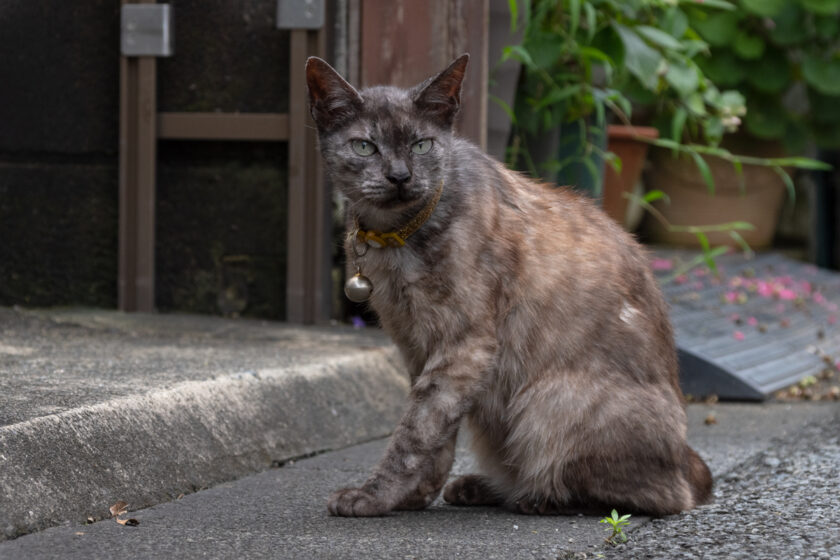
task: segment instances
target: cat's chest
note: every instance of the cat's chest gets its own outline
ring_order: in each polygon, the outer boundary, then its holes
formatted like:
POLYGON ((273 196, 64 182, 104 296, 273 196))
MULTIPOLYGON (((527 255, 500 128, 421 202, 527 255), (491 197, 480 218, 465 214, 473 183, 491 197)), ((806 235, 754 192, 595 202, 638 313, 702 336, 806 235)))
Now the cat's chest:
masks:
POLYGON ((390 248, 386 249, 371 250, 366 257, 363 266, 363 272, 372 282, 374 287, 372 298, 374 306, 382 305, 403 307, 410 304, 410 300, 420 297, 436 271, 421 256, 409 249, 403 248, 390 248))

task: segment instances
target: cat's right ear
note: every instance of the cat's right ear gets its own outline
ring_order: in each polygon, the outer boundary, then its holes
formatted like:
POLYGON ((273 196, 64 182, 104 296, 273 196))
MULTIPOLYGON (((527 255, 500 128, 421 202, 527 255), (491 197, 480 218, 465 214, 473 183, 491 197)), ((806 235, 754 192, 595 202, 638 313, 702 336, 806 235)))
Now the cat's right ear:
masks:
POLYGON ((328 63, 317 57, 309 57, 306 63, 306 75, 309 97, 310 110, 314 120, 320 129, 327 130, 339 126, 348 119, 352 119, 361 110, 363 99, 360 94, 335 71, 328 63))
POLYGON ((460 108, 460 98, 462 85, 469 59, 469 54, 463 54, 451 63, 446 69, 436 76, 417 86, 414 101, 415 105, 426 114, 446 127, 451 127, 460 108))

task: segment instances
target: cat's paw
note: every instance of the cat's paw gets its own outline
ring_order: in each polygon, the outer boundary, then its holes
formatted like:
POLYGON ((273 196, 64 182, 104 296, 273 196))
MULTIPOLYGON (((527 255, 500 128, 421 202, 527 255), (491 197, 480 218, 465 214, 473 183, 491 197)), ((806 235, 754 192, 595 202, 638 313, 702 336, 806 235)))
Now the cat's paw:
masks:
POLYGON ((361 517, 380 516, 386 514, 388 509, 385 505, 373 495, 360 488, 346 488, 337 491, 331 495, 328 501, 328 510, 331 515, 349 517, 361 517))
POLYGON ((480 475, 465 475, 450 483, 444 490, 444 500, 451 504, 465 506, 494 505, 501 503, 501 498, 493 488, 488 478, 480 475))

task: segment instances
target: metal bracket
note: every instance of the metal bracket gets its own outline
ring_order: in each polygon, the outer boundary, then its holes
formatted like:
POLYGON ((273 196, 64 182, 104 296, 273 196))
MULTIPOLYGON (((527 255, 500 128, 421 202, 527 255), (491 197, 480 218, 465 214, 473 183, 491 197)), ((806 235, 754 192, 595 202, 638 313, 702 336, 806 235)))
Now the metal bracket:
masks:
POLYGON ((174 50, 172 26, 172 12, 170 4, 124 4, 121 8, 121 53, 125 56, 147 56, 168 57, 174 55, 174 50))
POLYGON ((315 30, 324 27, 325 11, 324 0, 277 0, 277 6, 276 27, 279 29, 306 29, 315 30))

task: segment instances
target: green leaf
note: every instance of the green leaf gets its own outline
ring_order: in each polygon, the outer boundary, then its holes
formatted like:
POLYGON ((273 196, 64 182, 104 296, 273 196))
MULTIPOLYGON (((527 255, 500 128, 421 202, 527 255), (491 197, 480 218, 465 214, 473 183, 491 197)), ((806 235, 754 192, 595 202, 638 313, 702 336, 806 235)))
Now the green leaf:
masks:
POLYGON ((583 8, 585 13, 585 17, 587 25, 587 41, 591 42, 593 39, 597 30, 597 18, 596 13, 594 8, 589 1, 583 4, 583 8))
POLYGON ((623 25, 613 22, 612 27, 618 34, 624 46, 625 52, 624 62, 630 72, 648 89, 654 90, 658 83, 658 71, 662 58, 660 54, 649 46, 631 29, 623 25))
POLYGON ((714 82, 718 87, 730 87, 737 86, 748 73, 744 69, 744 63, 728 50, 713 50, 711 56, 707 57, 698 57, 697 62, 700 67, 706 76, 714 82))
POLYGON ((662 18, 661 27, 664 32, 675 38, 682 38, 688 28, 688 19, 685 13, 678 6, 673 6, 664 13, 662 18))
POLYGON ((521 45, 513 45, 507 46, 503 49, 503 54, 501 62, 504 62, 510 59, 515 59, 519 61, 528 68, 535 70, 536 66, 529 52, 521 45))
POLYGON ((687 108, 695 115, 701 116, 707 114, 706 109, 703 97, 698 91, 694 93, 689 95, 685 101, 687 108))
POLYGON ((782 10, 787 0, 741 0, 741 6, 747 11, 760 16, 771 17, 778 15, 782 10))
POLYGON ((734 230, 744 230, 751 231, 755 230, 755 226, 749 222, 737 221, 733 221, 725 224, 721 224, 721 227, 734 230))
POLYGON ((740 31, 737 35, 733 44, 733 49, 740 58, 747 60, 754 60, 760 58, 764 52, 765 44, 761 38, 746 31, 740 31))
MULTIPOLYGON (((725 0, 703 0, 702 5, 705 7, 717 8, 732 11, 737 10, 736 6, 732 3, 725 0)), ((682 3, 686 3, 694 5, 698 4, 698 0, 682 0, 682 3)))
POLYGON ((778 94, 788 87, 791 83, 791 68, 787 58, 784 53, 774 49, 767 49, 762 57, 754 62, 750 63, 751 71, 747 72, 745 77, 748 83, 763 93, 778 94))
POLYGON ((823 15, 837 15, 837 12, 840 11, 840 0, 799 0, 804 7, 811 12, 823 15))
POLYGON ((720 12, 710 15, 703 19, 697 19, 691 22, 693 27, 707 42, 713 46, 719 46, 723 47, 728 46, 733 42, 738 31, 738 23, 741 17, 737 12, 720 12))
POLYGON ((532 33, 527 35, 523 44, 523 48, 527 50, 533 62, 534 66, 552 71, 556 68, 558 61, 564 58, 568 53, 570 49, 575 48, 574 43, 570 41, 559 41, 556 33, 540 31, 532 33))
POLYGON ((730 230, 729 233, 730 237, 739 245, 747 258, 752 258, 754 252, 746 241, 738 232, 734 230, 730 230))
POLYGON ((840 95, 840 61, 836 58, 826 59, 810 53, 806 53, 803 58, 802 63, 802 70, 804 78, 808 84, 820 93, 831 96, 835 96, 840 95))
POLYGON ((810 158, 800 157, 786 157, 784 158, 774 158, 770 161, 777 166, 788 167, 796 167, 801 169, 816 170, 822 170, 827 171, 833 169, 830 165, 824 162, 810 158))
POLYGON ((697 238, 704 254, 708 254, 711 250, 710 244, 707 236, 704 232, 700 231, 695 231, 695 235, 697 238))
POLYGON ((805 42, 809 35, 809 26, 805 23, 804 13, 800 7, 795 1, 787 3, 778 16, 773 19, 774 24, 769 31, 769 37, 772 43, 782 46, 796 46, 805 42))
POLYGON ((577 30, 579 26, 580 18, 580 13, 581 5, 580 0, 569 0, 570 31, 570 34, 573 38, 576 34, 577 30))
POLYGON ((714 194, 715 190, 715 183, 710 169, 708 165, 701 155, 693 151, 688 153, 690 153, 707 187, 710 194, 714 194))
POLYGON ((516 32, 518 25, 518 0, 508 0, 508 5, 510 16, 510 33, 513 34, 516 32))
POLYGON ((840 29, 840 21, 838 21, 837 15, 835 12, 834 14, 827 16, 816 17, 814 21, 814 25, 817 35, 822 38, 828 40, 835 38, 838 34, 838 29, 840 29))
POLYGON ((736 177, 738 181, 738 188, 741 195, 745 194, 746 190, 742 163, 738 160, 734 160, 732 163, 735 171, 736 177))
POLYGON ((791 177, 783 168, 778 166, 774 166, 773 168, 776 173, 781 177, 788 191, 789 199, 792 202, 794 202, 796 198, 795 187, 791 177))
POLYGON ((786 129, 787 114, 779 99, 774 97, 753 95, 748 102, 747 112, 744 118, 744 123, 746 130, 756 137, 763 139, 778 139, 783 137, 786 129))
POLYGON ((623 163, 620 157, 616 154, 612 152, 606 152, 603 156, 606 163, 614 170, 617 175, 620 175, 623 163))
POLYGON ((697 68, 693 65, 686 64, 684 61, 671 61, 668 66, 668 69, 664 76, 665 80, 677 91, 680 97, 686 97, 697 90, 699 85, 699 80, 697 68))
POLYGON ((489 94, 488 98, 493 102, 497 104, 505 113, 513 124, 516 125, 518 124, 514 110, 510 107, 506 101, 495 95, 489 94))
POLYGON ((642 197, 642 201, 649 203, 653 202, 657 200, 662 200, 666 202, 666 203, 670 203, 670 200, 667 194, 661 190, 656 189, 648 192, 642 197))
POLYGON ((675 110, 671 124, 671 138, 676 142, 681 142, 684 128, 688 113, 684 107, 680 106, 675 110))
POLYGON ((551 88, 548 93, 533 106, 533 111, 538 111, 548 106, 558 103, 582 92, 585 87, 581 84, 574 84, 561 88, 551 88))
POLYGON ((613 509, 611 513, 611 516, 613 520, 618 520, 618 515, 617 510, 613 509))
POLYGON ((640 25, 635 27, 636 32, 649 41, 666 49, 676 50, 678 51, 684 48, 681 42, 662 30, 653 27, 642 25, 640 25))

